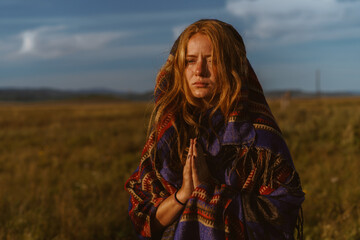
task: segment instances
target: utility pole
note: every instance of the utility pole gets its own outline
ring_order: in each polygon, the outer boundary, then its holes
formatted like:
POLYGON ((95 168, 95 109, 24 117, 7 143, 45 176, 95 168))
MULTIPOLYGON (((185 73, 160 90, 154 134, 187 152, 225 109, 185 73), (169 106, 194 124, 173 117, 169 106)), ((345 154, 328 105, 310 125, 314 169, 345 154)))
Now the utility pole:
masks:
POLYGON ((317 69, 315 73, 315 77, 316 93, 317 97, 320 97, 321 95, 320 85, 321 79, 321 74, 320 69, 317 69))

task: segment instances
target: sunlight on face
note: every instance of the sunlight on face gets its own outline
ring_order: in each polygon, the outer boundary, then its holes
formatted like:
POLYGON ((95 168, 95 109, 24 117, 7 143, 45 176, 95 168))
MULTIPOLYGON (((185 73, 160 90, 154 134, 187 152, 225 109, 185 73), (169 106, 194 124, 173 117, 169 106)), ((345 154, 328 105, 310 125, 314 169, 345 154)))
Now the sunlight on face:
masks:
POLYGON ((213 72, 212 59, 212 45, 208 37, 202 34, 198 33, 191 37, 189 41, 187 46, 186 63, 185 74, 188 85, 192 95, 197 98, 207 99, 211 97, 215 89, 216 84, 216 80, 215 76, 213 72))

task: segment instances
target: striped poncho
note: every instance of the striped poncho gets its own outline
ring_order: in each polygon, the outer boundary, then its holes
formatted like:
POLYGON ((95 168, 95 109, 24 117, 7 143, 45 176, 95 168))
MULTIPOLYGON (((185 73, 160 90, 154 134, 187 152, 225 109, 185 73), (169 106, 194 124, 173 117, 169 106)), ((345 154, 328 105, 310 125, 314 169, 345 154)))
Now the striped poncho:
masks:
MULTIPOLYGON (((211 183, 204 183, 196 187, 178 219, 171 225, 166 228, 162 234, 162 239, 202 239, 206 240, 233 239, 293 239, 295 228, 301 226, 301 217, 299 213, 304 197, 299 177, 294 167, 288 148, 269 108, 260 85, 254 72, 249 64, 249 76, 246 83, 242 85, 241 95, 239 99, 239 107, 231 113, 230 120, 222 125, 217 133, 218 137, 197 139, 204 149, 209 169, 216 181, 211 183)), ((131 220, 140 239, 155 239, 151 235, 151 220, 155 215, 157 207, 168 197, 181 187, 182 181, 182 171, 176 173, 169 168, 171 140, 175 131, 172 125, 173 114, 168 114, 158 130, 158 141, 154 141, 154 135, 150 136, 144 148, 139 166, 126 183, 125 187, 130 195, 129 213, 131 220), (160 166, 153 161, 151 151, 153 147, 157 148, 158 156, 161 160, 160 166)), ((211 120, 215 125, 223 120, 221 113, 216 113, 211 120)), ((158 75, 158 85, 165 81, 168 74, 164 73, 158 75)), ((161 93, 156 93, 156 97, 161 97, 161 93)))

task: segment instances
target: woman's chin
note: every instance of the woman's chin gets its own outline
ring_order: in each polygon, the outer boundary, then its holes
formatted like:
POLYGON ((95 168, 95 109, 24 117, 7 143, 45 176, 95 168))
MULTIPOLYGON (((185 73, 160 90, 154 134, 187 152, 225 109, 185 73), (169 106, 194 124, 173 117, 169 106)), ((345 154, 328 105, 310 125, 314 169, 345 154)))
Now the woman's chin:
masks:
POLYGON ((211 93, 208 91, 197 91, 193 93, 192 93, 194 97, 200 100, 205 100, 210 98, 211 97, 211 93))

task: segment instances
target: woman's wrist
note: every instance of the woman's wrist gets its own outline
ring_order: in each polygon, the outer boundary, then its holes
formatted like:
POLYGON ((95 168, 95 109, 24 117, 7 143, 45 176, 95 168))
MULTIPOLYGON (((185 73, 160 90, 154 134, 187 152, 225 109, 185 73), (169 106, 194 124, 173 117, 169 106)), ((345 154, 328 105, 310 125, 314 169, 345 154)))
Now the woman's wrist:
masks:
POLYGON ((185 205, 189 197, 186 196, 180 188, 179 190, 178 190, 174 193, 174 197, 177 202, 182 205, 185 205))
POLYGON ((176 201, 176 202, 183 206, 185 206, 186 202, 184 200, 184 202, 179 200, 177 196, 178 190, 174 193, 174 197, 176 201))

